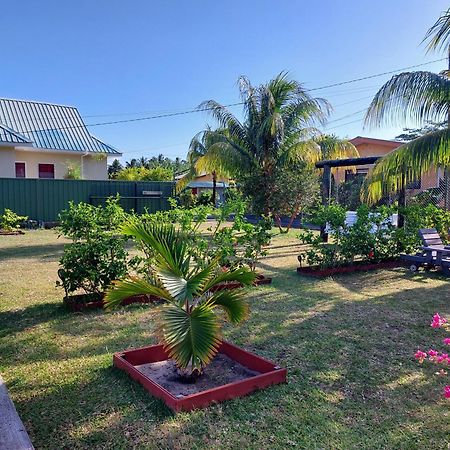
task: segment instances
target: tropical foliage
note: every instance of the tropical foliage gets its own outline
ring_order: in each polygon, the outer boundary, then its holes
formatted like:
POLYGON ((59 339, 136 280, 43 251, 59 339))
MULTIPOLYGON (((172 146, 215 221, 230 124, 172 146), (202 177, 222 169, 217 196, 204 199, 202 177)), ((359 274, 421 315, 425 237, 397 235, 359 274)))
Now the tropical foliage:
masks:
POLYGON ((26 221, 29 218, 26 216, 21 216, 16 213, 10 209, 5 208, 3 214, 0 215, 0 229, 11 232, 15 231, 19 229, 21 223, 26 221))
POLYGON ((198 375, 217 353, 221 342, 221 321, 215 310, 222 309, 225 313, 225 317, 232 323, 238 324, 248 316, 248 305, 244 299, 244 292, 240 290, 222 290, 211 292, 215 287, 224 282, 235 281, 248 286, 255 280, 254 273, 243 267, 222 271, 217 258, 210 260, 202 266, 194 263, 183 232, 177 231, 173 225, 164 225, 152 223, 146 225, 131 221, 122 226, 122 233, 133 237, 146 247, 154 249, 154 258, 147 278, 129 277, 115 282, 106 295, 105 306, 108 310, 119 305, 124 298, 139 294, 150 294, 165 300, 165 304, 161 307, 160 327, 163 344, 170 357, 174 359, 179 367, 190 376, 198 375))
POLYGON ((173 172, 170 168, 160 167, 148 168, 140 166, 142 167, 131 167, 125 168, 116 174, 115 178, 116 180, 135 181, 173 181, 173 172))
MULTIPOLYGON (((421 124, 447 122, 444 128, 437 127, 430 132, 419 136, 415 139, 403 145, 379 160, 367 179, 363 191, 364 197, 371 202, 375 202, 379 200, 386 194, 404 189, 408 184, 418 179, 432 167, 447 169, 450 165, 450 131, 448 125, 448 119, 450 115, 450 71, 444 71, 439 74, 423 71, 402 73, 393 77, 378 91, 367 112, 365 121, 367 125, 396 125, 408 120, 421 124)), ((450 33, 449 9, 429 30, 425 38, 428 43, 428 50, 436 50, 448 45, 450 33)))
POLYGON ((271 203, 271 198, 274 192, 275 173, 292 164, 303 162, 314 162, 321 158, 320 147, 311 139, 319 134, 316 127, 323 124, 331 109, 327 101, 323 99, 311 97, 301 84, 288 78, 283 72, 267 83, 254 87, 246 77, 240 77, 238 83, 244 110, 244 118, 242 122, 224 106, 213 100, 206 101, 199 106, 203 109, 208 109, 213 118, 217 121, 220 128, 226 130, 221 139, 213 145, 197 165, 198 170, 212 167, 229 174, 239 182, 244 191, 252 200, 252 207, 255 212, 267 214, 274 212, 271 203))
POLYGON ((117 231, 120 224, 128 217, 118 203, 118 198, 107 199, 106 206, 95 206, 84 203, 69 203, 69 208, 61 212, 60 217, 59 233, 70 239, 71 243, 64 246, 64 252, 59 262, 60 266, 58 273, 60 280, 57 285, 63 287, 67 296, 72 293, 80 290, 84 293, 100 295, 113 280, 124 275, 127 271, 127 253, 125 249, 125 237, 118 235, 117 231))
POLYGON ((185 188, 189 182, 204 171, 211 174, 212 178, 212 190, 210 198, 211 205, 216 205, 217 191, 217 182, 219 177, 224 179, 229 174, 222 170, 220 164, 215 164, 213 159, 210 159, 208 153, 216 143, 224 142, 224 134, 226 134, 226 130, 212 130, 209 128, 194 136, 190 144, 187 159, 189 165, 189 169, 177 183, 178 190, 185 188))

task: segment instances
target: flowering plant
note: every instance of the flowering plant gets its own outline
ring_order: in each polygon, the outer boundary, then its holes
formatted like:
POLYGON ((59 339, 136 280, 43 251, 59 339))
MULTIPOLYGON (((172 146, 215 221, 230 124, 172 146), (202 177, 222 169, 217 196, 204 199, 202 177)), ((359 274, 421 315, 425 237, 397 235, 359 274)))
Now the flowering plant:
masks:
MULTIPOLYGON (((446 353, 431 349, 427 352, 421 351, 419 348, 414 355, 421 365, 425 360, 433 363, 442 366, 436 373, 438 375, 445 376, 449 373, 443 368, 450 366, 450 356, 446 353)), ((447 323, 447 319, 443 317, 436 313, 433 317, 432 321, 430 325, 433 328, 441 328, 447 323)), ((450 399, 450 385, 445 385, 443 393, 444 397, 450 399)), ((450 345, 450 337, 448 337, 443 339, 444 345, 450 345)))

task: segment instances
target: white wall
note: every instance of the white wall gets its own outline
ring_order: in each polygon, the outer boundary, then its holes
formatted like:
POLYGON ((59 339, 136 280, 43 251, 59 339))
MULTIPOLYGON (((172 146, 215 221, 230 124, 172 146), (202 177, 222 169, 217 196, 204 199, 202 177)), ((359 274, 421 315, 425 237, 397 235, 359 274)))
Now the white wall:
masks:
POLYGON ((102 158, 98 155, 93 156, 89 155, 84 157, 83 158, 83 168, 82 172, 83 176, 83 179, 94 180, 105 180, 108 178, 107 167, 107 159, 106 155, 102 158))
POLYGON ((15 153, 13 148, 1 147, 0 150, 0 177, 5 178, 15 178, 15 153))
POLYGON ((82 153, 70 153, 44 152, 33 149, 29 151, 19 150, 12 147, 0 147, 0 177, 15 178, 15 162, 25 162, 26 168, 26 178, 39 178, 38 166, 40 163, 49 164, 54 164, 55 172, 55 179, 61 179, 65 178, 69 165, 78 165, 81 169, 83 179, 94 180, 104 180, 108 178, 107 169, 107 161, 106 154, 103 159, 96 156, 89 155, 82 157, 82 153))

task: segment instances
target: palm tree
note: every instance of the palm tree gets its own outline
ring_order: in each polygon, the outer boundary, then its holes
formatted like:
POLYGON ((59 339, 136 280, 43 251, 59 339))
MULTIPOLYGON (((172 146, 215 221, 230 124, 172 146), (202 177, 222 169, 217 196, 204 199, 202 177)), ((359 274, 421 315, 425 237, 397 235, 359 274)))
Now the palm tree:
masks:
MULTIPOLYGON (((447 172, 450 162, 450 69, 438 74, 424 71, 402 73, 391 78, 377 93, 370 105, 365 118, 366 125, 372 125, 379 126, 384 124, 395 125, 402 121, 409 119, 419 123, 436 123, 447 122, 447 126, 428 133, 404 144, 378 161, 365 181, 362 193, 366 200, 373 203, 379 201, 383 196, 392 192, 400 192, 402 197, 407 184, 416 180, 433 167, 442 168, 447 172)), ((428 50, 436 50, 448 45, 450 37, 450 8, 438 20, 428 31, 424 40, 428 42, 428 50)))
POLYGON ((314 139, 319 146, 322 160, 331 160, 338 159, 355 158, 360 156, 358 151, 354 145, 350 141, 346 139, 342 139, 333 134, 330 135, 324 134, 319 136, 314 139))
POLYGON ((181 370, 189 376, 199 374, 216 354, 221 342, 221 319, 214 313, 217 308, 222 309, 230 322, 237 324, 248 316, 248 305, 244 299, 243 289, 212 291, 218 284, 229 281, 236 281, 246 286, 252 284, 256 275, 248 269, 243 267, 231 269, 225 272, 220 268, 217 258, 201 266, 193 263, 186 240, 181 232, 176 230, 173 225, 145 224, 131 220, 122 227, 122 233, 134 237, 150 255, 154 255, 148 279, 131 277, 115 282, 105 295, 105 308, 110 309, 120 305, 122 300, 133 295, 144 294, 154 295, 166 301, 161 307, 160 326, 163 344, 170 357, 174 359, 181 370))
POLYGON ((242 122, 224 106, 213 100, 203 102, 199 108, 208 110, 218 123, 220 128, 228 130, 222 141, 213 145, 202 159, 202 164, 216 165, 242 183, 249 176, 259 177, 265 184, 262 190, 264 194, 260 207, 265 214, 270 212, 270 197, 273 185, 272 176, 275 170, 294 162, 305 161, 317 161, 320 157, 320 148, 311 138, 319 133, 315 126, 323 124, 331 109, 327 101, 323 99, 311 97, 299 82, 288 79, 286 72, 280 74, 267 83, 254 87, 246 77, 240 77, 238 83, 244 111, 244 118, 242 122))
POLYGON ((439 18, 431 28, 427 32, 423 42, 428 42, 428 46, 427 44, 428 51, 442 50, 446 50, 449 48, 450 40, 450 8, 443 12, 439 18))
POLYGON ((212 205, 216 205, 217 189, 217 181, 218 177, 224 177, 228 175, 217 161, 208 157, 208 153, 215 144, 225 142, 226 130, 213 130, 209 128, 196 134, 191 141, 187 157, 189 168, 185 175, 178 181, 177 188, 182 189, 194 178, 203 171, 211 173, 213 185, 211 200, 212 205))

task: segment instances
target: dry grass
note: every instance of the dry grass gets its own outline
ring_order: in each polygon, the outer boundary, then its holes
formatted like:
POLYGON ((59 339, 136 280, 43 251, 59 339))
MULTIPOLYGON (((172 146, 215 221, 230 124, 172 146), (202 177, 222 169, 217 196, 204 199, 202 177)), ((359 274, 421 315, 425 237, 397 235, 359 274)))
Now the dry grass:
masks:
POLYGON ((0 236, 0 370, 36 447, 40 449, 119 449, 123 448, 156 449, 275 449, 446 448, 450 431, 449 403, 440 397, 443 380, 433 376, 433 370, 418 365, 411 356, 415 349, 439 343, 441 334, 429 327, 429 319, 435 311, 450 315, 450 282, 436 274, 411 276, 400 269, 342 276, 323 280, 304 279, 295 273, 300 246, 293 233, 275 238, 268 255, 260 263, 262 271, 274 277, 273 285, 251 290, 252 317, 239 328, 227 328, 226 337, 234 342, 288 367, 289 382, 246 397, 187 414, 173 415, 160 401, 153 398, 136 383, 111 367, 112 352, 155 342, 153 306, 134 305, 111 314, 99 311, 82 314, 69 313, 61 305, 62 292, 55 288, 57 264, 64 242, 51 231, 34 231, 22 236, 0 236))

